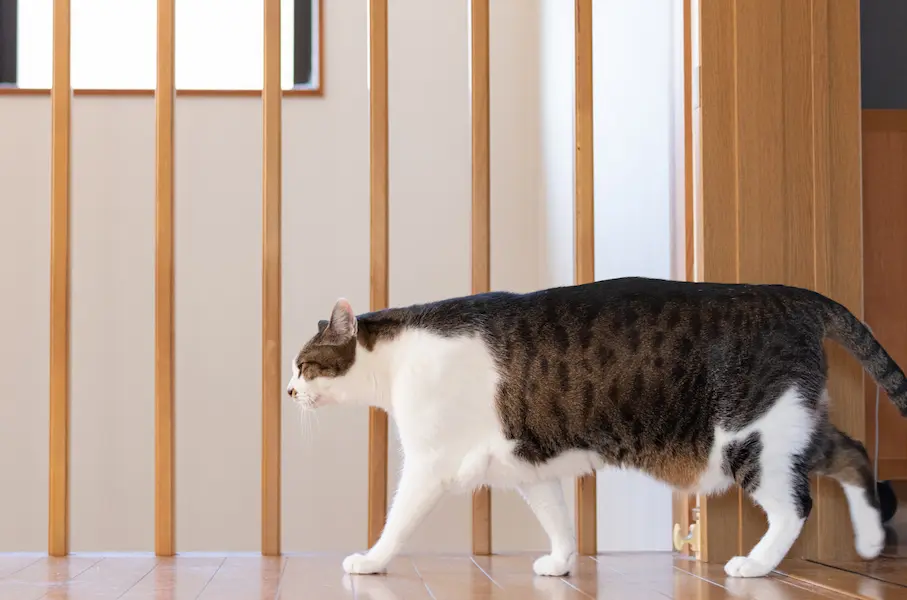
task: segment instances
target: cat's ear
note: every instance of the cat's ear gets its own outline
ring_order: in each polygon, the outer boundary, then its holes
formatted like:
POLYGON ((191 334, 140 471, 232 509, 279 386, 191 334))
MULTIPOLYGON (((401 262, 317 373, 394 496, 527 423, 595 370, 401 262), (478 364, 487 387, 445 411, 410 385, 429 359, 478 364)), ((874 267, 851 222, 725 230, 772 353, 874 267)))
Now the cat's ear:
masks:
POLYGON ((318 332, 319 334, 323 333, 326 328, 327 328, 329 324, 329 320, 319 320, 317 326, 318 324, 318 332))
POLYGON ((329 325, 332 332, 337 335, 346 338, 355 336, 357 331, 357 319, 349 302, 345 299, 341 297, 336 303, 333 309, 329 325))

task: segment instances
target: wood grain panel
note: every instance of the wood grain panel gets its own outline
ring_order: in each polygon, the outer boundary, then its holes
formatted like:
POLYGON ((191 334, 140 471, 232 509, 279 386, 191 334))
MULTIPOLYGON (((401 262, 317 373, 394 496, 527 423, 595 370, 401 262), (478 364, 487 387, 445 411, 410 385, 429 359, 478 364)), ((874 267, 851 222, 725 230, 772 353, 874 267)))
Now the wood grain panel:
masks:
POLYGON ((262 529, 261 533, 262 555, 277 556, 281 551, 280 528, 281 492, 281 402, 282 397, 281 364, 281 199, 282 185, 281 134, 282 130, 281 57, 281 23, 280 0, 264 0, 264 83, 262 97, 263 106, 262 249, 262 470, 262 529))
MULTIPOLYGON (((388 90, 388 0, 369 0, 369 97, 370 131, 370 309, 374 311, 386 308, 389 301, 389 156, 388 90)), ((384 526, 387 509, 387 467, 388 425, 387 414, 380 409, 372 407, 369 412, 368 509, 368 543, 370 548, 379 538, 384 526)))
POLYGON ((63 556, 69 553, 69 401, 70 379, 70 234, 71 152, 71 101, 72 93, 70 79, 70 0, 53 0, 53 73, 51 97, 52 122, 51 165, 50 345, 49 418, 49 494, 48 553, 52 556, 63 556))
POLYGON ((174 110, 175 0, 158 0, 156 120, 156 201, 155 290, 155 553, 160 556, 171 556, 175 554, 174 481, 175 412, 174 405, 174 220, 173 216, 174 190, 174 110))
MULTIPOLYGON (((857 0, 827 1, 828 74, 827 102, 820 102, 828 107, 827 117, 828 145, 828 182, 825 213, 825 246, 827 281, 825 293, 847 307, 858 317, 863 317, 863 242, 862 238, 860 44, 859 4, 857 0)), ((865 440, 865 404, 859 401, 863 388, 863 371, 859 363, 837 345, 829 345, 828 359, 829 379, 828 389, 831 397, 831 420, 839 428, 860 440, 865 440)), ((820 560, 850 560, 856 558, 851 523, 845 498, 839 484, 829 479, 819 478, 814 496, 814 509, 818 532, 817 555, 808 557, 820 560)))
MULTIPOLYGON (((786 129, 784 121, 785 96, 783 70, 787 58, 783 46, 783 0, 737 0, 736 65, 737 130, 738 250, 737 280, 741 282, 764 283, 784 282, 786 262, 785 247, 786 234, 785 211, 787 203, 784 196, 786 159, 784 146, 786 129)), ((746 555, 765 533, 768 525, 764 515, 742 492, 739 505, 740 549, 746 555)))
MULTIPOLYGON (((731 2, 702 2, 700 6, 701 82, 702 104, 701 108, 702 222, 702 256, 697 258, 704 281, 733 282, 738 279, 738 227, 736 109, 736 92, 734 87, 736 24, 735 5, 731 2)), ((700 559, 709 562, 722 562, 740 553, 740 493, 735 490, 720 496, 699 498, 701 537, 700 559)))
MULTIPOLYGON (((472 157, 472 223, 471 228, 472 294, 490 292, 490 54, 489 50, 490 28, 489 0, 471 0, 470 5, 472 157)), ((492 551, 492 532, 491 521, 492 501, 490 488, 485 487, 474 491, 472 501, 472 550, 474 555, 490 555, 492 551)))
MULTIPOLYGON (((593 79, 592 0, 575 0, 575 133, 576 139, 575 164, 575 283, 580 284, 594 281, 594 192, 593 79)), ((597 555, 596 477, 594 473, 578 479, 576 485, 576 523, 578 552, 583 555, 597 555)))
MULTIPOLYGON (((904 233, 907 223, 907 127, 899 127, 895 116, 900 115, 907 126, 907 110, 883 112, 891 114, 884 119, 866 114, 884 111, 863 111, 863 205, 865 318, 882 344, 899 364, 907 365, 907 339, 904 335, 903 303, 901 299, 907 291, 907 237, 904 233)), ((879 476, 883 479, 902 479, 906 477, 903 466, 907 461, 907 423, 890 402, 885 392, 881 390, 879 401, 879 476)), ((875 452, 876 428, 876 383, 866 376, 865 388, 867 448, 871 455, 875 452)))

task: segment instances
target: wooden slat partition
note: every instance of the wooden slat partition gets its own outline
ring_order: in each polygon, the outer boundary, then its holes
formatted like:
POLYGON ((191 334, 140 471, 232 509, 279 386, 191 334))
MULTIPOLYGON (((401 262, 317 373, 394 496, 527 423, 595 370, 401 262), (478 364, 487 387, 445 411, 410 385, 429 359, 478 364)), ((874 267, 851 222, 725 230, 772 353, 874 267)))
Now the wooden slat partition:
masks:
POLYGON ((48 553, 53 556, 65 556, 69 550, 69 468, 70 310, 70 194, 71 172, 71 100, 72 94, 70 78, 70 0, 53 0, 53 69, 51 99, 52 120, 51 165, 50 340, 49 380, 49 498, 48 553))
MULTIPOLYGON (((575 232, 575 282, 580 284, 594 281, 594 185, 593 128, 593 81, 592 0, 576 0, 575 5, 575 232)), ((577 479, 576 490, 576 523, 578 552, 583 555, 593 555, 597 553, 596 481, 595 474, 577 479)))
POLYGON ((174 190, 174 106, 175 0, 158 0, 157 49, 156 130, 156 233, 155 282, 155 553, 161 556, 171 556, 175 553, 174 486, 174 222, 173 214, 174 190))
MULTIPOLYGON (((490 25, 489 0, 470 0, 471 44, 472 193, 471 257, 472 261, 472 293, 482 293, 490 291, 490 79, 490 25)), ((492 554, 491 501, 491 491, 488 487, 474 491, 472 507, 472 547, 474 555, 488 555, 492 554)))
POLYGON ((280 555, 281 491, 281 309, 281 197, 282 185, 281 134, 282 122, 281 61, 281 23, 280 0, 264 0, 264 79, 262 96, 263 108, 263 129, 262 284, 262 482, 261 552, 267 556, 280 555))
MULTIPOLYGON (((369 0, 369 97, 370 119, 370 307, 372 311, 386 308, 389 301, 388 287, 389 233, 389 185, 388 68, 388 0, 369 0)), ((387 476, 388 422, 386 412, 376 408, 370 408, 369 417, 368 506, 368 544, 370 548, 379 538, 384 526, 387 509, 387 476)))

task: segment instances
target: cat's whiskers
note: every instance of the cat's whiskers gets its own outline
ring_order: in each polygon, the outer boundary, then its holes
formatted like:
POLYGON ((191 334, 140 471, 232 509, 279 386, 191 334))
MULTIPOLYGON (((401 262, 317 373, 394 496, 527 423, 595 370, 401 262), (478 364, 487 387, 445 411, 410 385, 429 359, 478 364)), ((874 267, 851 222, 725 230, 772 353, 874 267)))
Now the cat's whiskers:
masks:
POLYGON ((303 437, 307 446, 311 446, 314 442, 314 433, 319 424, 319 417, 313 409, 308 405, 302 402, 297 402, 296 405, 298 411, 300 427, 302 432, 303 437))

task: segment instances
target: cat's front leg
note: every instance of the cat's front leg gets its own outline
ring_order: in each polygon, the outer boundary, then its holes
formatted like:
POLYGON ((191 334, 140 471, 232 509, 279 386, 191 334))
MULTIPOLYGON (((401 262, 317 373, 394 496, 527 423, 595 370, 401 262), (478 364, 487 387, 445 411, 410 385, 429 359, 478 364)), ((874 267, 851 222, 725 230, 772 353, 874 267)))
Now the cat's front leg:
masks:
POLYGON ((435 505, 444 491, 444 486, 431 465, 406 463, 383 531, 379 540, 367 553, 348 556, 343 562, 344 571, 351 574, 371 574, 383 572, 392 558, 397 554, 416 528, 435 505))
POLYGON ((560 480, 557 479, 520 486, 519 491, 529 505, 550 538, 552 549, 551 553, 536 560, 533 566, 534 571, 537 575, 550 576, 564 576, 572 570, 575 559, 575 540, 560 480))

